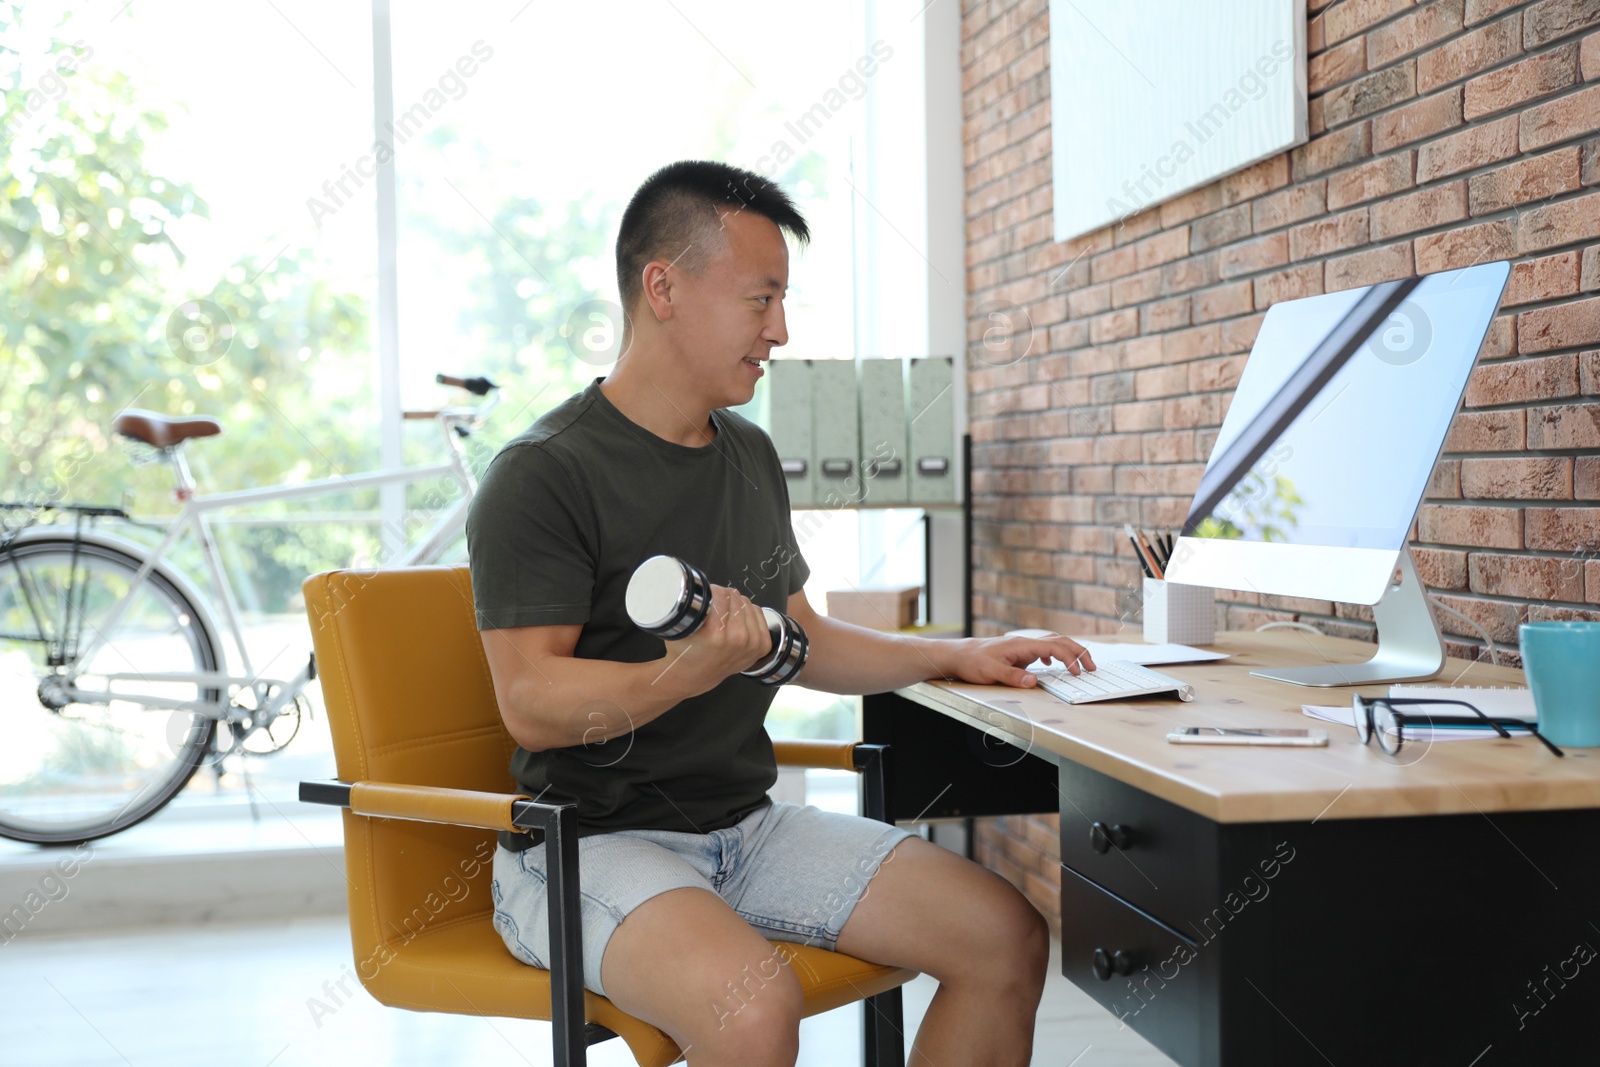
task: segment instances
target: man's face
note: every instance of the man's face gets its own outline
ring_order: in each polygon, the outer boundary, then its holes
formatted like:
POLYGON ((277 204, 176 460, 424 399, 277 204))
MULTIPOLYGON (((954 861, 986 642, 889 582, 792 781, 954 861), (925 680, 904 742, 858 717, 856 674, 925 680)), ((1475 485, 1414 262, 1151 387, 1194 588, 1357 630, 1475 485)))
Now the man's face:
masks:
POLYGON ((721 246, 698 272, 682 272, 676 280, 672 329, 679 349, 694 365, 697 383, 705 392, 712 407, 736 406, 749 401, 772 349, 787 342, 783 302, 787 285, 788 251, 779 226, 763 216, 735 209, 722 216, 721 246))

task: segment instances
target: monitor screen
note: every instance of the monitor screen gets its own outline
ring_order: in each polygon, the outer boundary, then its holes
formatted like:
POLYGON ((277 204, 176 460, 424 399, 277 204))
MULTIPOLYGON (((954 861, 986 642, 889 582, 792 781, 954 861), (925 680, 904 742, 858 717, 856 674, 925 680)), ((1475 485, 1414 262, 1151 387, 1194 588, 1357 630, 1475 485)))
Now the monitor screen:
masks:
POLYGON ((1406 538, 1510 272, 1509 263, 1493 263, 1276 304, 1267 312, 1223 421, 1164 576, 1178 583, 1361 604, 1376 604, 1392 582, 1406 538))
POLYGON ((1401 549, 1480 348, 1509 269, 1497 263, 1276 304, 1267 313, 1221 427, 1182 533, 1189 536, 1342 548, 1401 549))

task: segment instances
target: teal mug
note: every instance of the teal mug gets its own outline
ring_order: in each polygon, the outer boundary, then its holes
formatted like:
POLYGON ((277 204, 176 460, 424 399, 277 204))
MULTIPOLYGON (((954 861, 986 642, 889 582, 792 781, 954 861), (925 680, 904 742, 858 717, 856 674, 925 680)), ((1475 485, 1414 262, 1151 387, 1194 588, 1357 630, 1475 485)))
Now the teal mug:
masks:
POLYGON ((1600 747, 1600 622, 1570 621, 1523 623, 1518 629, 1526 679, 1533 696, 1540 731, 1555 745, 1575 747, 1600 747))

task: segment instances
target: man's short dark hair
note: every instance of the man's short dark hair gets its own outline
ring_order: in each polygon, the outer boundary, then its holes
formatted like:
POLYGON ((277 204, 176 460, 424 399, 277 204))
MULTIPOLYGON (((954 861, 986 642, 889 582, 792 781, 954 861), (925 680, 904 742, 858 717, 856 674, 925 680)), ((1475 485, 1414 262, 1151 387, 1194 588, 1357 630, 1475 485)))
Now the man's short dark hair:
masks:
POLYGON ((650 261, 663 258, 690 272, 699 270, 722 245, 722 214, 749 211, 766 217, 803 245, 809 240, 809 227, 787 194, 776 183, 742 168, 711 161, 682 161, 657 169, 636 191, 622 217, 616 247, 619 294, 625 313, 631 316, 642 293, 642 269, 650 261))

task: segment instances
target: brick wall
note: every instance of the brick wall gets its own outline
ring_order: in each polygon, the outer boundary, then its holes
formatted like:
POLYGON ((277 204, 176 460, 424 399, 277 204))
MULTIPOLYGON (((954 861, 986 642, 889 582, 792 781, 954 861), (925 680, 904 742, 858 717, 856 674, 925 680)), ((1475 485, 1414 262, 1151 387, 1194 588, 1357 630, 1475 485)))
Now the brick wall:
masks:
MULTIPOLYGON (((1180 525, 1264 312, 1273 302, 1502 258, 1516 266, 1410 536, 1424 582, 1489 632, 1504 663, 1518 664, 1516 624, 1544 618, 1600 618, 1600 114, 1600 0, 1335 0, 1308 0, 1309 143, 1066 244, 1053 242, 1048 27, 1045 0, 966 2, 962 14, 969 339, 978 346, 995 307, 1014 307, 1033 337, 1029 354, 1013 363, 969 359, 969 409, 974 448, 974 609, 980 634, 1033 625, 1082 634, 1120 629, 1141 574, 1120 525, 1180 525)), ((982 826, 979 858, 1020 886, 1048 916, 1057 916, 1055 820, 1027 816, 982 826)), ((1302 619, 1337 635, 1373 639, 1370 608, 1219 591, 1219 627, 1244 630, 1274 619, 1302 619)), ((1441 613, 1451 655, 1484 657, 1483 642, 1467 624, 1441 613)))

